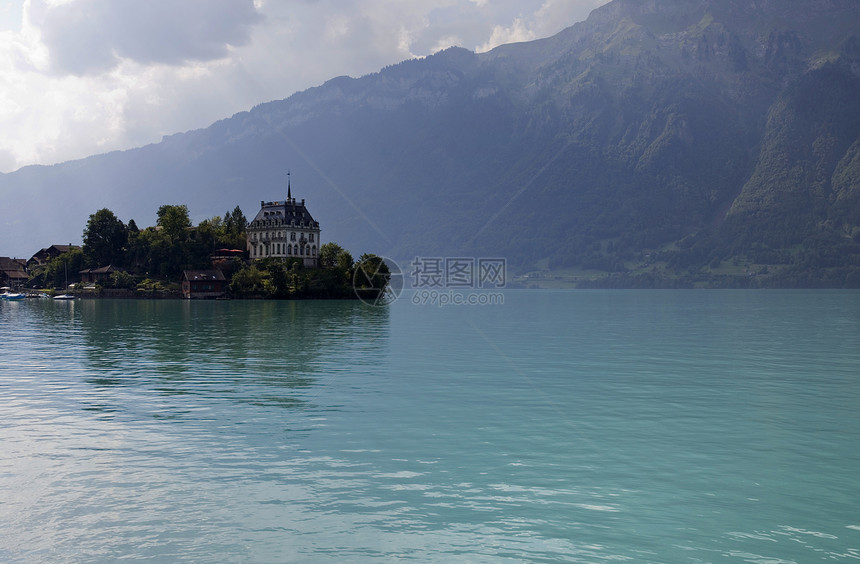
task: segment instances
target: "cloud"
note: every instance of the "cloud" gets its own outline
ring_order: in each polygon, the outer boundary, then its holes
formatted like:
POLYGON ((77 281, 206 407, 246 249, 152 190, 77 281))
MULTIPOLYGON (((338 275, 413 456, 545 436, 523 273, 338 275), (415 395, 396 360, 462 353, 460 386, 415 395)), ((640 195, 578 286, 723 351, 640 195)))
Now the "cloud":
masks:
POLYGON ((264 19, 251 0, 80 0, 51 5, 41 0, 31 4, 30 16, 41 31, 41 38, 49 53, 51 68, 54 72, 79 75, 105 72, 119 65, 123 58, 142 64, 155 63, 177 65, 190 61, 205 61, 227 57, 230 48, 246 45, 250 39, 252 28, 264 19))
POLYGON ((607 3, 609 0, 547 0, 535 14, 535 23, 534 30, 539 37, 547 36, 555 33, 573 23, 559 27, 559 22, 578 22, 586 19, 591 11, 607 3))
POLYGON ((488 41, 476 49, 479 52, 485 52, 500 45, 504 44, 528 41, 534 39, 536 35, 529 25, 520 18, 517 18, 510 27, 498 26, 494 27, 493 32, 488 41))
POLYGON ((474 49, 478 52, 486 52, 502 44, 527 41, 549 36, 576 22, 584 20, 592 10, 606 3, 609 0, 545 0, 539 9, 516 17, 509 25, 495 25, 488 40, 474 49))
POLYGON ((265 101, 280 99, 339 75, 360 76, 409 58, 429 55, 452 44, 481 51, 501 43, 548 36, 586 17, 589 10, 608 0, 426 0, 420 3, 395 0, 6 0, 19 2, 20 24, 0 29, 0 95, 0 171, 8 172, 27 164, 48 164, 156 142, 164 135, 201 127, 265 101))
POLYGON ((11 151, 4 149, 0 149, 0 170, 8 170, 15 166, 17 162, 15 157, 11 151))

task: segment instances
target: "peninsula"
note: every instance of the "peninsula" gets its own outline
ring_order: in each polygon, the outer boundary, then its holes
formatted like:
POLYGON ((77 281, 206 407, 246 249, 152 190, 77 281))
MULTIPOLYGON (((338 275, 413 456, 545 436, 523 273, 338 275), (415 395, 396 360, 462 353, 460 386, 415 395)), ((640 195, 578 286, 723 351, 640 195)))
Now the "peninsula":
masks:
POLYGON ((356 262, 350 252, 334 242, 322 243, 320 223, 313 218, 304 200, 293 198, 288 179, 287 196, 283 201, 261 202, 261 208, 252 221, 248 221, 239 206, 221 216, 211 217, 193 226, 187 205, 163 205, 158 209, 156 225, 140 229, 132 218, 125 224, 110 209, 102 208, 91 214, 84 229, 82 245, 53 245, 40 249, 29 260, 2 258, 1 282, 10 288, 66 293, 73 292, 80 297, 96 297, 296 299, 348 299, 384 291, 389 276, 383 260, 372 254, 362 254, 356 262), (379 265, 381 276, 356 288, 354 278, 355 268, 367 260, 379 265))

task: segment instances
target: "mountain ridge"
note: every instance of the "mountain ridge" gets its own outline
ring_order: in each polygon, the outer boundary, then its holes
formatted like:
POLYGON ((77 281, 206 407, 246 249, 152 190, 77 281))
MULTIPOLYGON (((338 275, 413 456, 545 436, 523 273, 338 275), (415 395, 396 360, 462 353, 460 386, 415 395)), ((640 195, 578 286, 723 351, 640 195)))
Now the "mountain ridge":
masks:
POLYGON ((423 59, 405 61, 358 78, 338 77, 282 100, 266 102, 203 129, 165 137, 159 144, 1 176, 0 186, 33 191, 33 202, 59 199, 85 223, 86 215, 103 206, 143 225, 162 203, 187 203, 198 221, 239 204, 249 213, 260 199, 277 199, 290 168, 296 193, 301 192, 320 219, 324 235, 357 252, 372 250, 403 260, 420 255, 506 256, 512 268, 522 271, 544 268, 598 269, 634 285, 680 277, 692 284, 710 271, 706 284, 725 283, 712 277, 736 263, 757 271, 768 269, 772 285, 854 285, 860 173, 860 37, 860 3, 843 0, 736 1, 696 0, 639 1, 615 0, 593 11, 589 18, 545 39, 501 46, 484 54, 454 47, 423 59), (112 188, 107 198, 88 197, 90 208, 79 205, 61 186, 112 188))

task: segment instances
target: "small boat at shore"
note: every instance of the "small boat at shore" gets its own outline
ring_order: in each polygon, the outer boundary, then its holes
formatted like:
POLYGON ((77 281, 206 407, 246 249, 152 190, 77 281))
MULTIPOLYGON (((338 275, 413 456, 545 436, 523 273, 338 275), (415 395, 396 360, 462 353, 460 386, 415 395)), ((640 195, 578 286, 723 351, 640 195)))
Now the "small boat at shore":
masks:
POLYGON ((66 294, 62 294, 53 297, 54 300, 71 300, 75 299, 75 295, 66 294))
POLYGON ((7 292, 7 293, 0 294, 0 298, 5 300, 12 301, 22 300, 26 298, 26 294, 20 293, 11 293, 7 292))

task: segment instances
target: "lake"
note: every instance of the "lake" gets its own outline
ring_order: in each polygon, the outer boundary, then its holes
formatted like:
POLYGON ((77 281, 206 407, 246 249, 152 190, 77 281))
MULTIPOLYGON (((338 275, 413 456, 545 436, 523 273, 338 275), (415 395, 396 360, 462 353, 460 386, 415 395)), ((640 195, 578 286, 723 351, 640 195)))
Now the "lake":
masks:
POLYGON ((7 562, 455 562, 856 562, 860 556, 860 291, 523 291, 507 290, 501 303, 436 307, 407 292, 391 305, 375 307, 352 301, 141 301, 101 300, 0 302, 0 532, 0 561, 7 562))

